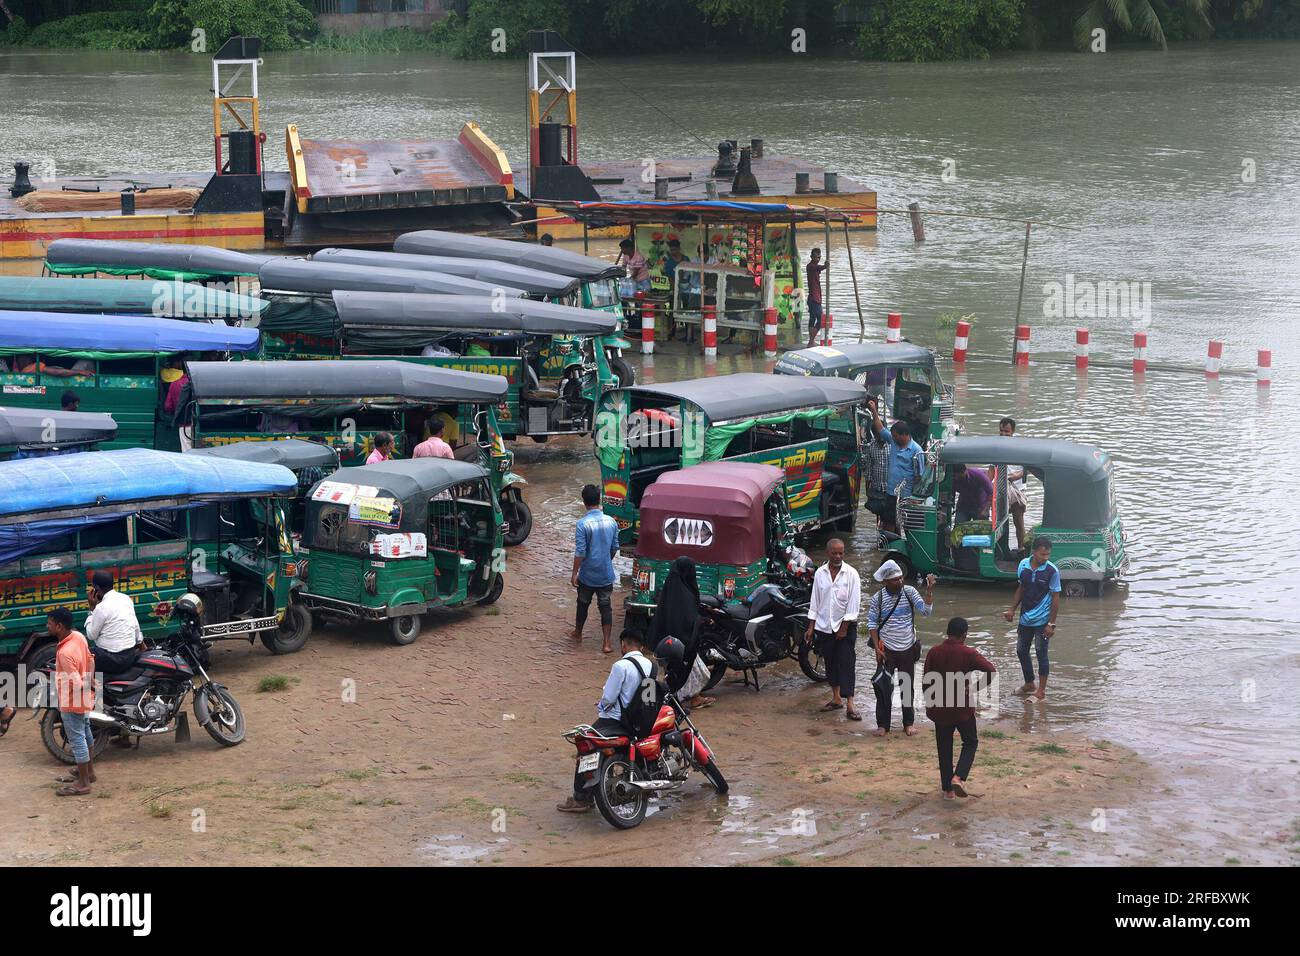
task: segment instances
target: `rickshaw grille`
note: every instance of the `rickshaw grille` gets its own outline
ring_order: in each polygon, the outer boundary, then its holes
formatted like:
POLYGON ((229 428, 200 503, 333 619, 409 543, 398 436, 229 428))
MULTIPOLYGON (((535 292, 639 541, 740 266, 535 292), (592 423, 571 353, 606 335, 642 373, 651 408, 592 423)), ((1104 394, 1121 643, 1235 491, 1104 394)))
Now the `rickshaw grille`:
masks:
POLYGON ((925 512, 918 509, 903 507, 900 511, 902 521, 902 525, 905 531, 921 531, 925 530, 926 524, 926 517, 925 512))

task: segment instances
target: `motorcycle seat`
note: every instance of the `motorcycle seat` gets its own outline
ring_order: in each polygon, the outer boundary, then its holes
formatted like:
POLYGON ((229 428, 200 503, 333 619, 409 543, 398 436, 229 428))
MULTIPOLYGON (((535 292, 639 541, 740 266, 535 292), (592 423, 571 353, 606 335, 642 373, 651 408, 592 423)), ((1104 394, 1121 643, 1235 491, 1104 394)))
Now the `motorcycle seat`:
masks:
POLYGON ((229 584, 228 578, 224 575, 205 570, 196 570, 191 573, 191 583, 194 590, 204 591, 223 588, 229 584))
POLYGON ((714 595, 710 594, 702 594, 700 597, 700 605, 706 607, 716 609, 722 607, 722 601, 714 595))
POLYGON ((750 614, 750 609, 746 604, 740 603, 727 604, 725 608, 727 615, 732 619, 738 621, 748 621, 750 614))

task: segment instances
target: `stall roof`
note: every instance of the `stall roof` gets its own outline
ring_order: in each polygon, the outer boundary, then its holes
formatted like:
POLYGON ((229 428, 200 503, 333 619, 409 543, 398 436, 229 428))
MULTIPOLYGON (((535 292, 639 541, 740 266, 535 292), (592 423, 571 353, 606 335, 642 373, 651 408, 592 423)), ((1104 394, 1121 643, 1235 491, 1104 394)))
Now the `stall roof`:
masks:
POLYGON ((335 484, 343 483, 376 488, 400 500, 421 496, 433 496, 452 486, 485 477, 489 473, 480 465, 454 459, 432 458, 395 459, 371 465, 342 468, 325 480, 335 484))
POLYGON ((108 510, 117 505, 136 507, 268 494, 287 495, 295 491, 297 482, 291 470, 275 465, 136 448, 0 462, 0 525, 48 519, 86 509, 108 510))
POLYGON ((295 472, 308 467, 329 467, 338 465, 338 455, 331 447, 320 443, 298 439, 279 439, 266 441, 244 441, 193 450, 189 453, 243 461, 258 462, 281 465, 295 472))
POLYGON ((144 269, 165 269, 170 271, 230 275, 255 276, 262 263, 275 257, 265 254, 252 254, 209 246, 165 243, 145 243, 117 240, 77 239, 58 239, 47 248, 46 261, 57 266, 96 266, 114 269, 133 268, 144 269))
POLYGON ((1109 454, 1096 446, 1055 439, 1026 438, 994 436, 961 436, 944 442, 940 451, 940 461, 944 464, 1012 464, 1044 469, 1060 469, 1081 472, 1097 480, 1109 476, 1109 454))
POLYGON ((305 403, 313 401, 360 402, 390 398, 434 403, 449 402, 497 403, 507 394, 508 382, 502 377, 396 360, 302 360, 294 361, 191 362, 188 366, 195 400, 228 400, 291 399, 305 403))
POLYGON ((131 315, 90 315, 29 311, 0 311, 0 349, 39 352, 58 350, 73 352, 173 353, 213 351, 251 352, 258 346, 259 336, 258 329, 131 315))
POLYGON ((549 335, 611 335, 616 331, 618 319, 613 313, 531 300, 512 300, 504 302, 489 296, 467 296, 341 291, 334 293, 334 302, 342 327, 417 328, 498 332, 518 332, 549 335))
POLYGON ((0 309, 37 309, 60 312, 138 314, 164 318, 207 319, 242 319, 259 315, 267 306, 267 302, 252 296, 232 293, 194 283, 176 283, 165 280, 0 276, 0 309))
POLYGON ((111 415, 104 413, 57 411, 30 408, 0 407, 0 446, 60 446, 112 440, 117 435, 118 425, 111 415))
POLYGON ((867 393, 862 385, 847 379, 810 377, 798 378, 757 373, 738 373, 729 375, 703 378, 652 385, 633 386, 621 390, 632 394, 673 398, 695 404, 715 423, 725 421, 779 413, 819 405, 852 403, 865 400, 867 393))
POLYGON ((264 264, 257 275, 263 290, 328 295, 337 290, 409 292, 473 295, 504 295, 508 297, 521 297, 526 294, 520 289, 442 273, 297 259, 275 259, 264 264))
POLYGON ((315 253, 311 260, 366 266, 396 268, 459 276, 491 284, 498 284, 519 289, 531 295, 562 296, 575 292, 581 285, 581 279, 494 260, 363 250, 328 248, 315 253))
POLYGON ((906 343, 887 344, 858 343, 839 346, 821 346, 786 352, 777 362, 774 369, 778 373, 800 375, 824 375, 855 368, 933 368, 935 364, 934 354, 926 348, 906 343))
POLYGON ((421 230, 400 235, 394 242, 394 252, 492 260, 577 278, 585 282, 625 276, 625 269, 605 260, 551 247, 502 239, 436 230, 421 230))
POLYGON ((578 220, 625 223, 674 223, 689 225, 699 222, 718 223, 738 221, 757 222, 765 220, 775 222, 850 222, 854 218, 839 209, 781 203, 749 202, 730 200, 702 200, 685 202, 663 201, 627 201, 546 202, 558 212, 578 220))

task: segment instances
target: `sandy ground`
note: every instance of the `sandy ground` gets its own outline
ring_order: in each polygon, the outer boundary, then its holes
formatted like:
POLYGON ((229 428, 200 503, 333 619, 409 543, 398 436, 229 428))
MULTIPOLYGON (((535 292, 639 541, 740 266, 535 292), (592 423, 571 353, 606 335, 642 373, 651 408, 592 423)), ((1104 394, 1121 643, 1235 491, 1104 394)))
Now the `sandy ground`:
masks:
POLYGON ((565 636, 573 605, 566 570, 575 511, 558 507, 511 556, 507 590, 498 607, 434 614, 416 645, 393 647, 380 627, 332 625, 319 630, 301 653, 277 659, 259 645, 229 644, 215 649, 213 671, 244 706, 249 729, 244 745, 224 750, 193 723, 193 741, 147 738, 138 750, 109 749, 98 765, 99 782, 90 798, 56 798, 53 779, 62 770, 42 748, 36 725, 21 717, 0 744, 0 804, 7 808, 0 834, 0 864, 579 864, 607 862, 610 851, 641 850, 644 863, 769 864, 1224 862, 1221 850, 1179 842, 1175 826, 1151 820, 1142 807, 1168 783, 1137 756, 1114 744, 1059 732, 1050 725, 1051 704, 1013 700, 994 721, 985 721, 968 800, 941 801, 931 725, 922 718, 916 737, 872 738, 871 700, 860 697, 864 723, 816 712, 827 692, 804 679, 793 661, 765 672, 762 692, 724 683, 716 705, 695 714, 732 786, 726 797, 715 796, 701 775, 658 803, 639 830, 617 833, 594 812, 576 816, 554 811, 572 781, 573 750, 558 733, 594 716, 594 702, 609 667, 594 622, 580 647, 565 636), (268 675, 288 678, 285 690, 258 692, 268 675))

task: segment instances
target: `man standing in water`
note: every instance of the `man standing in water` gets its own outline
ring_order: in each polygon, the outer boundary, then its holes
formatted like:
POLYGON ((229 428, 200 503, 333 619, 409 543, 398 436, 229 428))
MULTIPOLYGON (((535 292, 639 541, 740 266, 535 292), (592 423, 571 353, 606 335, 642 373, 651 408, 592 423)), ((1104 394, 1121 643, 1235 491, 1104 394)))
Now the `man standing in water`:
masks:
POLYGON ((927 717, 934 723, 942 790, 945 799, 968 796, 964 786, 974 760, 978 742, 975 705, 977 690, 971 684, 970 677, 978 672, 991 677, 997 670, 985 657, 965 644, 968 628, 967 620, 955 616, 948 622, 945 641, 928 652, 925 659, 922 684, 927 717), (953 743, 954 731, 960 734, 962 746, 955 770, 953 764, 953 743))
MULTIPOLYGON (((1025 523, 1026 504, 1024 495, 1025 475, 1023 468, 1007 469, 1007 507, 1012 517, 1017 536, 1016 542, 1022 554, 1026 544, 1025 523)), ((999 424, 999 436, 1004 437, 1014 437, 1018 425, 1012 417, 1003 417, 999 424)), ((992 466, 987 469, 987 474, 991 481, 996 477, 996 466, 992 466)))
POLYGON ((823 322, 823 299, 821 275, 829 267, 821 262, 822 253, 820 248, 813 248, 810 253, 810 258, 806 268, 806 298, 809 320, 809 347, 815 346, 823 322))
POLYGON ((604 514, 600 506, 600 491, 594 484, 587 484, 582 488, 581 496, 586 512, 578 522, 575 531, 575 547, 570 584, 577 589, 576 623, 571 635, 575 641, 580 641, 593 597, 597 600, 603 640, 602 652, 607 654, 613 651, 611 641, 613 612, 611 602, 613 586, 617 578, 612 559, 618 552, 618 527, 614 519, 604 514))
POLYGON ((1025 683, 1016 693, 1023 694, 1034 692, 1037 699, 1041 700, 1045 698, 1049 670, 1048 643, 1055 633, 1061 588, 1059 570, 1049 560, 1052 549, 1051 539, 1040 536, 1034 540, 1032 555, 1020 562, 1018 569, 1018 584, 1010 608, 1004 612, 1005 621, 1012 622, 1017 605, 1021 608, 1017 634, 1017 654, 1021 665, 1025 683), (1036 652, 1039 673, 1036 693, 1033 664, 1030 654, 1031 641, 1036 652))
POLYGON ((860 607, 861 584, 858 571, 843 562, 845 547, 843 540, 834 537, 826 544, 827 563, 817 570, 814 576, 805 642, 817 641, 820 652, 825 661, 832 699, 822 707, 822 711, 836 711, 847 705, 846 716, 851 722, 863 719, 854 706, 856 659, 856 624, 860 607))

